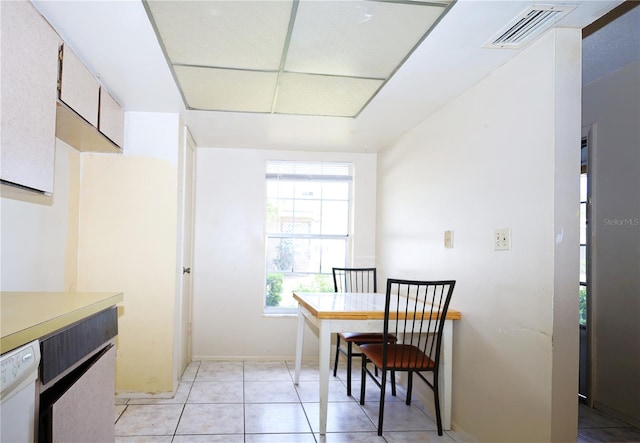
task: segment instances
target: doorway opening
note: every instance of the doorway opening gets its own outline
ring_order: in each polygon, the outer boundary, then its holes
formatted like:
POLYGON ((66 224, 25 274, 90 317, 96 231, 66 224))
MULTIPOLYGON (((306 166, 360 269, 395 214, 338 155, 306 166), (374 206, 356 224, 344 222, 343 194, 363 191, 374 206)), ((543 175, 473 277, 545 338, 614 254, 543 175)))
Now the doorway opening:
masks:
POLYGON ((588 172, 589 144, 589 138, 587 134, 581 138, 581 159, 580 182, 580 261, 579 284, 579 326, 580 330, 579 365, 579 389, 578 393, 580 401, 587 402, 589 398, 589 389, 590 361, 588 325, 589 315, 589 239, 590 235, 589 228, 590 200, 589 176, 588 172))

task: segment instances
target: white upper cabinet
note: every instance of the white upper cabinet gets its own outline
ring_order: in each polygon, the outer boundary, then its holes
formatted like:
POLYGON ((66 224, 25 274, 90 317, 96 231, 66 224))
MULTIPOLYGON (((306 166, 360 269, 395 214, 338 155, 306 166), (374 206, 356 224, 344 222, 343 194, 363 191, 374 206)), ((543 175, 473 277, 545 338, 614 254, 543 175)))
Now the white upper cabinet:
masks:
POLYGON ((85 152, 121 153, 124 139, 124 113, 121 108, 68 46, 64 45, 60 53, 59 104, 57 110, 56 136, 78 150, 85 152))
POLYGON ((59 37, 29 1, 2 1, 1 13, 1 144, 0 177, 3 181, 47 193, 53 193, 53 184, 55 153, 56 95, 59 37))
POLYGON ((70 49, 66 44, 62 49, 61 66, 60 91, 60 100, 71 108, 93 126, 97 128, 98 122, 100 85, 93 75, 70 49))
POLYGON ((123 146, 124 136, 124 112, 118 104, 104 88, 100 88, 100 95, 99 125, 98 128, 102 134, 103 134, 116 144, 121 147, 123 146))

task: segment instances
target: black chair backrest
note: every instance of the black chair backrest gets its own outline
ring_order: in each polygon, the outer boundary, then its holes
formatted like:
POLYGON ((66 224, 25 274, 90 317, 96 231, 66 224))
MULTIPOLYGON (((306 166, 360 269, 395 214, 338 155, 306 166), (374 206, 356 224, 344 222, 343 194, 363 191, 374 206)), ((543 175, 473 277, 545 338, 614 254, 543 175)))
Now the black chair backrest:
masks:
POLYGON ((335 292, 346 292, 369 293, 373 293, 377 292, 377 285, 376 268, 333 268, 333 276, 335 292))
MULTIPOLYGON (((439 359, 444 322, 455 285, 455 280, 435 281, 424 281, 389 279, 387 281, 384 330, 384 343, 387 336, 392 334, 399 338, 405 344, 411 344, 419 348, 425 354, 417 353, 409 353, 408 349, 402 347, 400 352, 406 351, 406 355, 399 356, 408 362, 408 368, 425 366, 425 356, 435 362, 436 370, 439 363, 439 359), (395 318, 407 318, 403 321, 397 321, 393 325, 395 318), (415 316, 412 316, 411 312, 415 312, 415 316)), ((386 354, 386 347, 382 353, 386 354)), ((386 362, 386 355, 382 359, 386 362)))

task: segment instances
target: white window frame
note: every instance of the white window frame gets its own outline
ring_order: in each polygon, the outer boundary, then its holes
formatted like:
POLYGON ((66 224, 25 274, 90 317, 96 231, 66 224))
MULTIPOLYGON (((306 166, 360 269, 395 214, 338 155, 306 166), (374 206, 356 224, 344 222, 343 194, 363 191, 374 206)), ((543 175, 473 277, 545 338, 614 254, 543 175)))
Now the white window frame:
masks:
MULTIPOLYGON (((285 238, 308 240, 340 239, 345 241, 344 263, 336 263, 332 266, 338 267, 346 266, 350 259, 351 241, 353 225, 351 221, 353 208, 353 175, 354 166, 353 162, 301 161, 279 161, 267 161, 267 165, 265 177, 265 185, 271 180, 328 182, 349 182, 347 205, 347 231, 345 235, 331 234, 294 233, 270 232, 265 228, 265 289, 263 295, 263 307, 265 314, 296 314, 296 307, 267 306, 267 295, 268 287, 267 283, 268 275, 274 272, 269 270, 267 245, 270 239, 285 238), (337 167, 348 168, 348 174, 317 173, 316 168, 322 171, 337 167), (276 165, 281 166, 284 172, 269 172, 270 167, 276 165)), ((331 275, 331 268, 327 269, 319 269, 319 273, 304 271, 283 271, 283 275, 325 275, 328 279, 331 275)), ((333 283, 331 283, 331 292, 333 289, 333 283)), ((265 213, 265 218, 269 216, 265 213)), ((321 198, 320 201, 326 200, 321 198)))

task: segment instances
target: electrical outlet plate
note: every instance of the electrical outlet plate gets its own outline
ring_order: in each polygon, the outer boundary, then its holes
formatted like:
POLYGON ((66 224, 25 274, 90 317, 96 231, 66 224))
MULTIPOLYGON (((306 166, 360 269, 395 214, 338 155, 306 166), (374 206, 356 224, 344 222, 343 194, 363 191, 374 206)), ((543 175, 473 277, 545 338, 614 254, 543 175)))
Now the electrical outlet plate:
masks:
POLYGON ((496 228, 494 235, 494 250, 510 250, 510 245, 511 241, 510 236, 510 228, 496 228))

